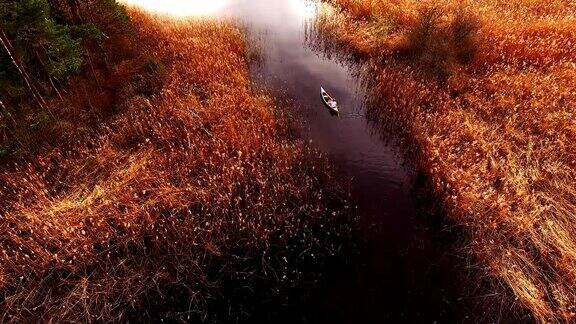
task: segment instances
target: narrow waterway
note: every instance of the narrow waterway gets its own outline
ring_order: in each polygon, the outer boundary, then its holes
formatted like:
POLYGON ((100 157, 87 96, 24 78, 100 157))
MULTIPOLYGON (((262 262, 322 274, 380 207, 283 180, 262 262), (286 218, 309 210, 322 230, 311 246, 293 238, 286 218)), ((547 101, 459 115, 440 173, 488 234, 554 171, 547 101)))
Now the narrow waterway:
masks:
POLYGON ((365 94, 351 67, 311 48, 306 39, 307 27, 315 14, 315 2, 302 0, 224 0, 215 2, 211 12, 201 13, 238 21, 247 28, 259 48, 261 57, 251 70, 256 82, 289 100, 284 109, 292 109, 295 116, 304 123, 300 126, 301 136, 327 154, 344 182, 348 184, 359 213, 363 239, 352 269, 335 269, 328 276, 330 281, 317 291, 311 292, 312 302, 302 313, 302 321, 326 323, 381 323, 385 322, 422 323, 465 322, 467 318, 479 318, 463 295, 462 264, 453 253, 450 242, 446 241, 440 227, 421 214, 415 193, 416 176, 402 156, 400 149, 373 130, 364 113, 365 94), (340 117, 333 117, 322 104, 320 98, 320 85, 338 100, 341 112, 340 117))
POLYGON ((315 295, 313 314, 310 321, 330 323, 435 322, 460 322, 476 316, 462 297, 462 276, 449 244, 439 242, 439 229, 429 229, 430 221, 419 215, 414 190, 415 176, 402 158, 398 148, 374 132, 364 114, 365 95, 351 67, 312 49, 306 39, 306 29, 316 11, 314 2, 294 0, 245 0, 232 2, 222 9, 224 14, 240 20, 249 30, 261 47, 262 61, 253 68, 255 80, 292 99, 293 104, 285 108, 296 110, 296 114, 303 122, 302 135, 327 154, 340 173, 343 180, 349 183, 355 204, 359 207, 361 226, 365 242, 361 247, 358 263, 353 271, 339 273, 339 269, 335 269, 330 283, 315 295), (332 116, 322 105, 319 94, 320 85, 339 100, 341 114, 339 118, 332 116))

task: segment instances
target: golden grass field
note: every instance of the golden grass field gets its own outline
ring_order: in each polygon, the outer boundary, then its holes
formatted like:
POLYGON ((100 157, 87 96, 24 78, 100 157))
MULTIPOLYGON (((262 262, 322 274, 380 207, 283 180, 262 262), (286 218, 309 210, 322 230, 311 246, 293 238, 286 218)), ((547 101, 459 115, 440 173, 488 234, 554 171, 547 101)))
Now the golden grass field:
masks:
POLYGON ((381 102, 369 112, 388 126, 390 121, 404 131, 421 169, 429 175, 435 191, 443 200, 448 216, 463 226, 468 239, 467 249, 475 255, 480 266, 494 283, 495 291, 504 301, 502 312, 519 305, 530 311, 534 319, 541 322, 576 322, 576 2, 559 0, 478 1, 350 0, 329 0, 316 24, 322 35, 332 40, 332 45, 345 47, 369 66, 365 75, 381 102))
POLYGON ((68 127, 51 142, 4 165, 0 171, 0 321, 100 321, 153 320, 164 316, 176 320, 236 320, 250 313, 252 295, 271 300, 306 277, 301 268, 313 269, 323 257, 335 255, 347 226, 339 227, 346 209, 343 196, 332 189, 327 166, 319 154, 295 140, 286 117, 281 115, 271 97, 252 89, 246 58, 246 45, 239 29, 228 24, 207 20, 173 20, 132 11, 137 56, 114 65, 111 79, 127 75, 113 86, 117 103, 114 109, 107 108, 99 125, 73 119, 91 107, 74 105, 88 101, 96 106, 102 95, 94 83, 87 84, 82 76, 72 80, 64 100, 52 109, 68 127), (236 306, 234 298, 245 303, 236 306), (156 86, 158 90, 143 94, 156 86))

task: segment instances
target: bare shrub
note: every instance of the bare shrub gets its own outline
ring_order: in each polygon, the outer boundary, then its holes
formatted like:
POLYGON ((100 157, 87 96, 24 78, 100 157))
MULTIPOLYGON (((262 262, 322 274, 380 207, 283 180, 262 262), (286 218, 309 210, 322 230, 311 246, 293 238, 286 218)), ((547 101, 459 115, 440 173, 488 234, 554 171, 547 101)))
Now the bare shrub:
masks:
POLYGON ((406 41, 402 47, 396 49, 400 56, 415 61, 426 71, 432 72, 444 81, 450 76, 455 65, 469 63, 474 57, 476 50, 475 35, 479 27, 478 21, 473 14, 461 7, 453 15, 452 21, 447 24, 445 20, 449 15, 437 6, 421 8, 415 25, 410 27, 406 33, 406 41))
POLYGON ((455 13, 449 28, 453 42, 453 46, 455 53, 455 57, 457 61, 466 64, 471 62, 474 58, 478 50, 477 38, 477 34, 481 26, 479 18, 472 12, 468 9, 462 6, 461 5, 455 13))

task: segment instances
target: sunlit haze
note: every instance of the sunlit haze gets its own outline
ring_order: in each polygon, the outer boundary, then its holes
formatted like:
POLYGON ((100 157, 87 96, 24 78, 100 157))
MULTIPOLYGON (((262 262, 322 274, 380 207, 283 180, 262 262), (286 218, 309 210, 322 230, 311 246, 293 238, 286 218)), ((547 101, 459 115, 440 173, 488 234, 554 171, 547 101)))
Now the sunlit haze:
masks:
POLYGON ((132 5, 141 7, 151 11, 180 16, 196 16, 213 15, 223 8, 230 0, 122 0, 120 1, 128 5, 132 5))
POLYGON ((309 2, 305 2, 304 0, 291 0, 293 1, 289 1, 290 5, 297 15, 301 16, 305 18, 311 18, 314 16, 315 12, 315 8, 314 4, 309 2))
MULTIPOLYGON (((205 16, 216 15, 226 7, 234 3, 234 0, 119 0, 124 4, 136 6, 155 12, 179 16, 205 16)), ((310 18, 315 14, 314 5, 303 0, 289 0, 283 5, 288 4, 290 10, 300 17, 310 18)), ((275 7, 272 2, 270 7, 275 7)))

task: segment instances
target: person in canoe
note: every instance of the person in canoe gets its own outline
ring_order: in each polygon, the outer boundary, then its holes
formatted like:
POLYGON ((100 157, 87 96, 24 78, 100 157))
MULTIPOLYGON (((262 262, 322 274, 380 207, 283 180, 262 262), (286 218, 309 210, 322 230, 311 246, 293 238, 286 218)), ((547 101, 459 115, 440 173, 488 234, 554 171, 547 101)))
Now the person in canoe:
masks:
POLYGON ((321 96, 324 103, 333 113, 338 114, 339 114, 338 104, 336 100, 331 96, 321 87, 321 96))
POLYGON ((331 99, 329 100, 328 101, 328 106, 333 109, 337 109, 337 101, 335 99, 331 99))

